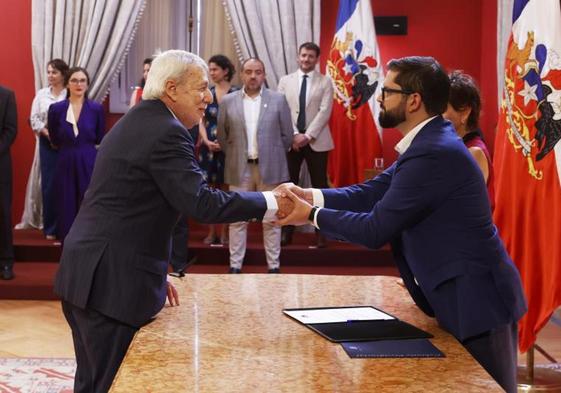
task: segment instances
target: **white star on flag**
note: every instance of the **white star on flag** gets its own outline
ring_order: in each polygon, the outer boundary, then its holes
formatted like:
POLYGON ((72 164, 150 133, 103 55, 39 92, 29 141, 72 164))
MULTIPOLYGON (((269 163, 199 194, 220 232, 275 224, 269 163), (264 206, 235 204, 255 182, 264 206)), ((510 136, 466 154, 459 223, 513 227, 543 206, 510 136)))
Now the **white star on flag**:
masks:
POLYGON ((533 86, 529 85, 527 81, 524 81, 524 89, 519 92, 518 94, 523 97, 524 97, 524 105, 527 106, 530 101, 531 100, 535 100, 537 101, 536 91, 537 87, 537 85, 533 85, 533 86))

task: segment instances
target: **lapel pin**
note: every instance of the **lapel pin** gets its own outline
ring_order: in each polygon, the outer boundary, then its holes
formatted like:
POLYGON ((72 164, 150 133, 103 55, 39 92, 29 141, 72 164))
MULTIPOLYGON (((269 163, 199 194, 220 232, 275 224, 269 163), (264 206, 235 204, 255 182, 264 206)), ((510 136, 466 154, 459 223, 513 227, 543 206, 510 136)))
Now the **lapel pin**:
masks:
POLYGON ((266 108, 267 106, 267 104, 264 104, 263 107, 266 108))

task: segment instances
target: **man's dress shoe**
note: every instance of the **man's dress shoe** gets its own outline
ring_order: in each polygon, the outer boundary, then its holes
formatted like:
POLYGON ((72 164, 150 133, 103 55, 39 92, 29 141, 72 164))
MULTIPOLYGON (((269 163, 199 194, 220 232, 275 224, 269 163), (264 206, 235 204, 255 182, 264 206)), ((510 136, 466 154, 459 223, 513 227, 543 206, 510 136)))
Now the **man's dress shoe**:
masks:
POLYGON ((10 280, 14 278, 15 277, 12 267, 8 266, 5 266, 2 268, 1 277, 4 280, 10 280))

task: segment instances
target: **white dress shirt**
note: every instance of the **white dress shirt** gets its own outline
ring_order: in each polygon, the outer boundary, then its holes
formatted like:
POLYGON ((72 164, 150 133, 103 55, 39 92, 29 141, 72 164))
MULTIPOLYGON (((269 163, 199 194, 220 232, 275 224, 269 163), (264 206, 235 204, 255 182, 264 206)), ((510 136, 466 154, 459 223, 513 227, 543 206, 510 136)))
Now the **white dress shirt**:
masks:
POLYGON ((30 124, 32 129, 35 133, 39 133, 42 129, 47 127, 47 122, 48 110, 51 104, 64 100, 67 94, 66 89, 63 89, 58 96, 54 95, 50 87, 46 87, 38 91, 33 101, 31 109, 30 120, 30 124))
POLYGON ((306 75, 308 76, 307 80, 306 89, 306 105, 309 103, 312 81, 316 72, 317 71, 313 70, 307 73, 305 73, 300 69, 297 70, 298 80, 298 96, 299 98, 302 84, 303 76, 306 75))
POLYGON ((408 149, 412 142, 415 137, 426 124, 437 116, 433 116, 423 121, 417 125, 412 129, 401 139, 399 143, 396 144, 395 149, 400 155, 404 154, 407 149, 408 149))
POLYGON ((248 159, 258 159, 257 131, 257 128, 262 97, 262 89, 256 97, 251 97, 247 95, 244 87, 243 92, 243 102, 244 118, 246 129, 248 146, 247 151, 248 155, 248 159))

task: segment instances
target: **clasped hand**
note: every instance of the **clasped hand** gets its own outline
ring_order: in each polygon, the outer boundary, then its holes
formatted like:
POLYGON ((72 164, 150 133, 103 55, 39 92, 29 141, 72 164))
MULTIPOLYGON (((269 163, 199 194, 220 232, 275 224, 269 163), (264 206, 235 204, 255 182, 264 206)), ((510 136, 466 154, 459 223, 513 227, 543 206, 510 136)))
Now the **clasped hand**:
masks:
POLYGON ((292 150, 297 151, 304 147, 310 143, 310 139, 304 134, 295 134, 293 138, 292 149, 292 150))
POLYGON ((313 203, 313 197, 311 189, 304 189, 297 186, 292 183, 283 183, 275 188, 273 192, 276 198, 278 204, 277 221, 277 225, 304 225, 309 223, 308 219, 313 203))

